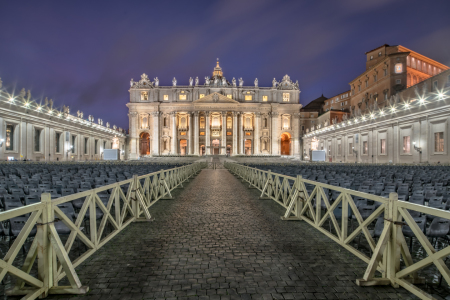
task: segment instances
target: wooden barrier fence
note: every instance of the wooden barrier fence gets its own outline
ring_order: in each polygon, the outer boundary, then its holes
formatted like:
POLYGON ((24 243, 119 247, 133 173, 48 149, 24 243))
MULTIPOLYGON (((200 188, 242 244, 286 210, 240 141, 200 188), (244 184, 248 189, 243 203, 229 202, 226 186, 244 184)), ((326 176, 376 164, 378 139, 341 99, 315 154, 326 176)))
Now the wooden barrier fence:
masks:
POLYGON ((261 199, 272 199, 286 209, 283 220, 303 220, 321 232, 368 264, 364 277, 356 280, 358 286, 390 285, 397 288, 401 286, 422 299, 434 299, 431 295, 420 289, 417 285, 425 283, 425 279, 418 275, 419 271, 434 264, 442 277, 450 286, 450 272, 443 259, 450 255, 450 249, 449 245, 438 251, 434 247, 412 217, 409 211, 416 211, 426 215, 437 217, 444 219, 450 219, 450 211, 438 209, 399 200, 397 193, 391 193, 388 198, 352 190, 304 179, 300 176, 292 177, 274 173, 234 163, 226 162, 225 167, 233 174, 241 178, 243 182, 248 183, 250 188, 256 188, 261 191, 261 199), (408 247, 401 228, 406 225, 410 227, 414 235, 428 255, 424 258, 413 258, 408 247), (353 197, 359 197, 373 201, 377 207, 368 217, 362 218, 353 197), (384 223, 382 232, 376 243, 369 230, 368 226, 374 223, 384 213, 384 223), (362 233, 369 246, 371 255, 365 253, 350 243, 362 233), (332 203, 323 189, 339 192, 339 196, 332 203), (357 222, 355 230, 348 223, 352 214, 357 222), (324 224, 328 219, 331 223, 329 231, 324 224), (306 185, 314 186, 312 191, 308 192, 306 185), (376 270, 381 275, 376 277, 376 270))
POLYGON ((79 265, 131 223, 137 221, 147 221, 151 219, 149 208, 159 200, 172 198, 171 191, 176 188, 183 187, 183 183, 206 167, 206 163, 195 163, 175 168, 156 172, 140 176, 136 175, 130 179, 101 187, 51 200, 50 194, 42 194, 40 203, 33 204, 11 210, 0 212, 0 222, 4 222, 20 216, 29 215, 28 219, 17 237, 12 244, 4 258, 0 262, 0 282, 8 273, 16 278, 15 286, 6 292, 7 295, 24 295, 23 299, 30 299, 43 298, 50 294, 85 294, 90 288, 82 285, 75 270, 79 265), (36 226, 35 236, 27 253, 21 268, 12 265, 30 234, 36 226), (59 206, 72 201, 83 201, 75 221, 68 217, 59 206), (85 245, 86 251, 74 259, 68 258, 77 237, 85 245), (64 223, 71 231, 64 245, 55 225, 58 221, 64 223), (100 200, 99 194, 110 190, 109 199, 106 204, 100 200), (66 276, 71 286, 58 286, 58 282, 66 276), (37 257, 37 273, 34 277, 30 272, 37 257), (99 226, 97 222, 97 210, 101 210, 102 216, 99 226), (113 229, 106 234, 105 229, 107 224, 113 229), (81 226, 88 223, 87 228, 81 226))

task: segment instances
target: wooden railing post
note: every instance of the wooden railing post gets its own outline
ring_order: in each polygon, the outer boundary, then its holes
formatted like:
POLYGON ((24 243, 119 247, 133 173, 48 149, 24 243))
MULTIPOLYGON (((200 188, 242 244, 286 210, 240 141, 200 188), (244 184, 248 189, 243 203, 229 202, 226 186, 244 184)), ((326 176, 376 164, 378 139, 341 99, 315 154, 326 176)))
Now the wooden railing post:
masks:
POLYGON ((396 274, 400 269, 400 261, 401 241, 399 245, 399 234, 402 229, 400 225, 397 225, 398 220, 399 216, 397 204, 398 200, 398 193, 390 193, 389 198, 387 214, 388 214, 385 222, 392 222, 390 239, 389 237, 387 248, 387 256, 385 260, 386 266, 386 276, 391 282, 391 286, 398 288, 399 286, 395 280, 396 274))
POLYGON ((50 242, 49 237, 48 223, 54 221, 54 216, 52 207, 51 202, 51 195, 48 193, 42 193, 41 196, 41 201, 44 205, 41 217, 41 223, 37 223, 37 231, 36 235, 37 243, 38 272, 38 279, 42 281, 44 285, 44 290, 40 297, 44 298, 48 296, 49 289, 53 286, 53 258, 52 247, 50 242))
POLYGON ((137 202, 138 201, 137 197, 138 181, 138 177, 137 175, 133 175, 133 187, 131 195, 132 203, 131 201, 132 207, 132 209, 135 214, 135 219, 139 218, 139 206, 137 202))

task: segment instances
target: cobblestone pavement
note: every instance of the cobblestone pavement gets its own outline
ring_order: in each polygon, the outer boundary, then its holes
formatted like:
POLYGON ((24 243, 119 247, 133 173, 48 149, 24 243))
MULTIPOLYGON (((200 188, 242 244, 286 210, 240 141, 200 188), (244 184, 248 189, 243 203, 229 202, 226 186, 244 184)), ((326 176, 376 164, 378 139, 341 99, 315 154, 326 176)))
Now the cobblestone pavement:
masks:
POLYGON ((382 287, 358 287, 354 280, 363 276, 366 264, 302 221, 282 221, 283 208, 271 200, 258 200, 258 191, 247 187, 226 170, 203 170, 190 184, 174 193, 176 200, 161 200, 151 208, 153 222, 133 223, 77 269, 81 282, 92 290, 83 297, 90 299, 150 299, 154 298, 217 299, 415 299, 412 295, 402 288, 382 287))

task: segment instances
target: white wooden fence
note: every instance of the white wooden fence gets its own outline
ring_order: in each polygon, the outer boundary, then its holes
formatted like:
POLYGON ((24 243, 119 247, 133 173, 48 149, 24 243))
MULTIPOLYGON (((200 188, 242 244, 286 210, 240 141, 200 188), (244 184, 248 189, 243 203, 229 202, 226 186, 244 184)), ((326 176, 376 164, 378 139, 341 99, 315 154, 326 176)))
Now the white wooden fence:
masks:
POLYGON ((7 295, 24 295, 23 299, 33 299, 45 297, 49 294, 85 294, 90 288, 82 285, 74 269, 93 254, 132 222, 150 220, 149 207, 161 199, 172 198, 171 191, 176 188, 183 187, 182 183, 194 176, 202 169, 206 167, 206 163, 195 163, 193 164, 156 172, 141 176, 136 175, 130 179, 90 190, 51 200, 50 194, 42 194, 40 203, 0 212, 0 222, 4 222, 13 218, 30 214, 27 221, 5 256, 0 262, 0 281, 8 274, 16 278, 15 286, 6 292, 7 295), (85 199, 75 221, 69 218, 58 206, 79 199, 85 199), (21 268, 15 267, 13 263, 30 234, 36 225, 37 231, 21 268), (85 245, 87 250, 74 260, 69 258, 76 237, 85 245), (64 245, 54 225, 58 221, 63 222, 70 230, 70 234, 64 245), (106 206, 101 200, 98 194, 107 190, 111 191, 109 199, 106 206), (37 257, 38 275, 34 277, 30 272, 37 257), (96 219, 96 214, 97 207, 104 213, 98 226, 96 219), (58 282, 66 276, 71 286, 58 286, 58 282), (89 234, 82 226, 85 222, 85 215, 88 220, 89 234), (111 232, 106 235, 104 230, 108 223, 112 228, 111 232), (124 192, 121 188, 128 185, 124 192))
POLYGON ((234 163, 225 162, 225 167, 233 174, 241 178, 243 182, 249 183, 249 187, 258 188, 261 192, 261 199, 271 199, 287 209, 282 220, 303 220, 361 259, 368 264, 366 271, 363 278, 357 279, 356 283, 361 286, 388 285, 395 287, 401 286, 422 299, 434 299, 431 295, 420 289, 416 284, 423 284, 425 279, 418 276, 418 272, 433 263, 442 276, 450 286, 450 272, 443 259, 450 255, 450 249, 449 245, 438 251, 433 246, 411 216, 408 210, 416 211, 426 214, 450 220, 450 211, 438 209, 399 200, 397 193, 390 193, 389 198, 374 195, 304 179, 300 176, 292 177, 274 173, 234 163), (409 226, 426 253, 425 259, 412 257, 401 229, 405 224, 409 226), (357 196, 377 202, 380 206, 369 216, 363 219, 353 198, 357 196), (376 221, 384 212, 384 229, 376 243, 369 230, 368 226, 376 221), (361 234, 364 236, 371 250, 369 256, 351 245, 352 241, 361 234), (331 204, 324 189, 334 190, 340 193, 336 200, 331 204), (350 214, 354 215, 358 223, 356 229, 350 228, 348 222, 350 214), (342 211, 339 222, 335 215, 335 210, 341 203, 342 211), (329 219, 334 230, 328 230, 323 225, 329 219), (305 184, 310 184, 315 186, 310 194, 307 190, 305 184), (379 276, 375 277, 376 271, 379 271, 379 276))

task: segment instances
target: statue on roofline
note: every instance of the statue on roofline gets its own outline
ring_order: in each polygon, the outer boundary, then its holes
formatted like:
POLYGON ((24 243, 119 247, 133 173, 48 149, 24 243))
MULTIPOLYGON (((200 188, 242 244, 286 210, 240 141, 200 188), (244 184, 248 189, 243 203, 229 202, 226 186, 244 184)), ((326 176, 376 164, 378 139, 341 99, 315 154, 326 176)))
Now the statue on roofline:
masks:
POLYGON ((244 82, 242 78, 243 77, 239 78, 239 86, 242 87, 243 87, 243 84, 244 82))
POLYGON ((198 86, 199 84, 199 80, 197 76, 195 80, 195 85, 198 86))
POLYGON ((175 77, 174 77, 172 81, 174 87, 178 86, 177 85, 177 81, 175 77))
POLYGON ((189 80, 189 85, 192 86, 193 86, 193 79, 191 76, 189 80))
POLYGON ((233 87, 236 87, 236 80, 233 76, 232 83, 233 87))
POLYGON ((155 79, 154 77, 154 86, 157 87, 159 86, 159 80, 157 76, 155 79))

